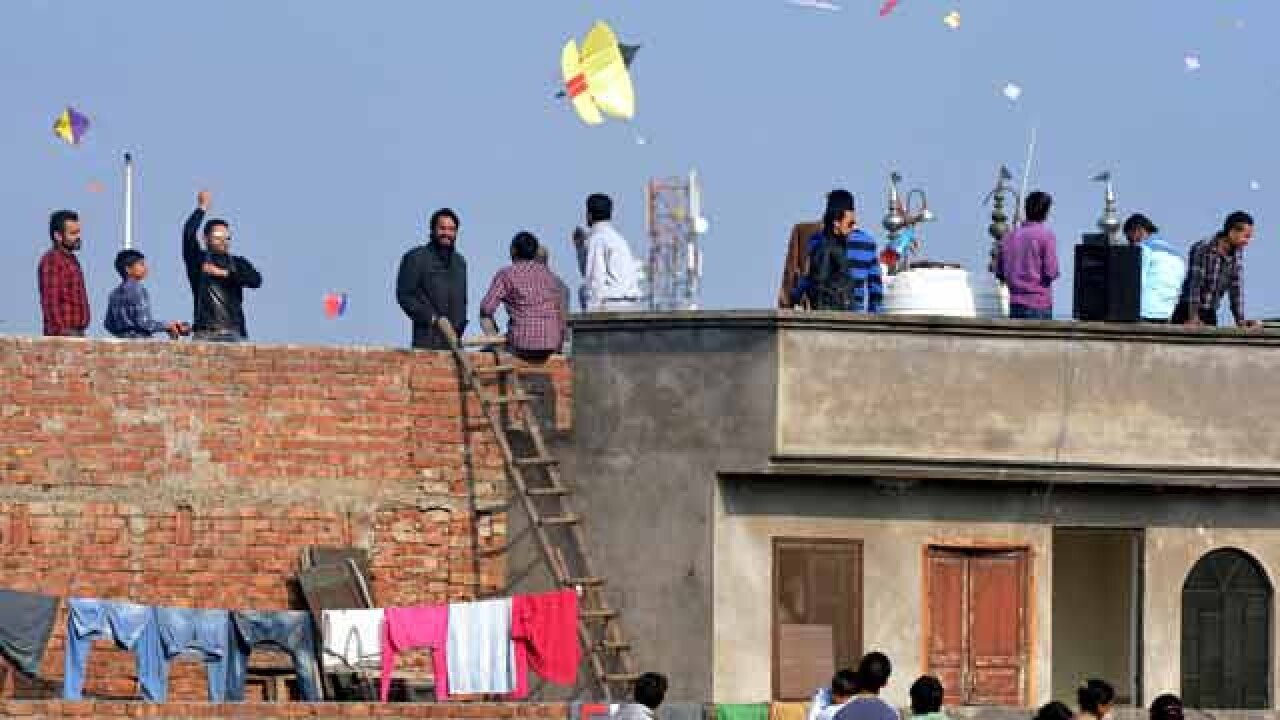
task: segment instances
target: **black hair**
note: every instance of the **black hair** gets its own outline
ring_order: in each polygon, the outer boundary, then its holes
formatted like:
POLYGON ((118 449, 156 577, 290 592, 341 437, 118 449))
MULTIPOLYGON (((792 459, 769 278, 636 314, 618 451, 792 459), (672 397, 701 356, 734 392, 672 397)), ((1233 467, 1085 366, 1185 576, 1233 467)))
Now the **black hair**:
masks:
POLYGON ((1042 223, 1047 219, 1052 203, 1052 198, 1048 193, 1036 190, 1028 195, 1025 202, 1025 206, 1026 218, 1028 222, 1038 223, 1042 223))
POLYGON ((1184 720, 1184 708, 1182 700, 1174 694, 1162 694, 1152 702, 1149 713, 1150 720, 1184 720))
POLYGON ((1224 222, 1222 233, 1225 235, 1238 227, 1247 225, 1252 226, 1254 223, 1253 217, 1248 213, 1244 211, 1236 211, 1228 215, 1224 222))
POLYGON ((1126 235, 1136 229, 1141 229, 1150 234, 1157 234, 1158 228, 1153 224, 1151 220, 1141 213, 1136 213, 1129 216, 1124 223, 1122 230, 1126 235))
POLYGON ((852 670, 846 669, 842 669, 836 673, 832 678, 830 688, 831 695, 834 697, 851 697, 858 692, 857 676, 852 670))
POLYGON ((73 211, 64 209, 55 212, 51 214, 49 222, 49 236, 51 241, 56 241, 55 234, 65 232, 67 222, 72 222, 79 221, 79 217, 77 213, 73 211))
POLYGON ((912 714, 921 715, 937 712, 942 708, 944 689, 937 676, 925 675, 918 678, 912 685, 909 692, 911 700, 912 714))
POLYGON ((664 701, 668 686, 668 680, 665 675, 653 672, 646 672, 637 679, 634 688, 634 701, 651 709, 655 709, 664 701))
POLYGON ((144 253, 131 249, 126 249, 119 252, 116 257, 114 263, 114 267, 122 279, 126 278, 128 269, 134 264, 145 259, 144 253))
POLYGON ((890 659, 882 652, 872 652, 865 655, 860 661, 857 671, 857 683, 860 691, 877 693, 887 685, 892 669, 890 659))
POLYGON ((1101 718, 1101 707, 1113 703, 1115 696, 1114 688, 1104 680, 1095 678, 1089 680, 1078 688, 1077 695, 1078 703, 1082 711, 1088 712, 1101 718))
POLYGON ((827 209, 841 208, 851 210, 856 210, 854 195, 846 189, 834 189, 827 194, 826 205, 827 209))
POLYGON ((601 193, 595 193, 587 197, 586 204, 586 210, 590 224, 600 221, 608 221, 612 219, 613 209, 613 202, 609 196, 601 193))
POLYGON ((1057 701, 1052 701, 1040 707, 1034 716, 1034 720, 1073 720, 1074 714, 1068 706, 1061 702, 1057 701))
POLYGON ((533 260, 537 258, 539 243, 536 237, 531 233, 523 231, 516 234, 513 239, 511 245, 511 251, 516 260, 533 260))
POLYGON ((223 219, 219 218, 214 218, 207 221, 204 226, 203 231, 204 234, 207 238, 218 227, 229 228, 229 223, 223 219))
POLYGON ((428 227, 428 233, 434 239, 436 232, 436 227, 439 220, 444 217, 452 219, 455 225, 455 229, 460 227, 460 221, 458 215, 450 208, 444 207, 435 211, 430 217, 428 227))

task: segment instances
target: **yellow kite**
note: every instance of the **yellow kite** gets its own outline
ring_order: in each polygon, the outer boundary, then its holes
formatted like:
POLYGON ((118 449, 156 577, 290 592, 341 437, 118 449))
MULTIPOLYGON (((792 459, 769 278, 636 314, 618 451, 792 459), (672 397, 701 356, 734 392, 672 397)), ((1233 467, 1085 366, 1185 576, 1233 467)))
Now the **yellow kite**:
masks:
POLYGON ((590 126, 603 123, 602 113, 616 118, 629 119, 634 115, 635 98, 629 71, 615 34, 605 22, 597 22, 587 34, 580 52, 574 39, 570 39, 563 48, 561 62, 566 91, 579 117, 590 126))

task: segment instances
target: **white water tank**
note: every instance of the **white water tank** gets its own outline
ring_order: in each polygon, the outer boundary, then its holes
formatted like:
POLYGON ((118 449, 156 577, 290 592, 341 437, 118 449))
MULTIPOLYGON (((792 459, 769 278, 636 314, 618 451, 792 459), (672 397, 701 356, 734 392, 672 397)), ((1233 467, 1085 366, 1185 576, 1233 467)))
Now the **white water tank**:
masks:
POLYGON ((922 263, 895 275, 885 275, 884 313, 890 315, 920 315, 977 318, 1003 318, 1008 316, 1008 293, 1006 288, 987 272, 975 278, 960 266, 937 263, 922 263))

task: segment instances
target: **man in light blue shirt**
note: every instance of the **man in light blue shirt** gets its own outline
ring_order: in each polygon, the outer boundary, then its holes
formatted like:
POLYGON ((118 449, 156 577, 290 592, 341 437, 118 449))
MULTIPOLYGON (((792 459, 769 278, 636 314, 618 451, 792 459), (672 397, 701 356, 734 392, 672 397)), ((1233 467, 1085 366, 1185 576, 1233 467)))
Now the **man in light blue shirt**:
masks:
POLYGON ((1140 305, 1139 315, 1143 322, 1168 323, 1178 302, 1181 288, 1186 272, 1186 263, 1176 251, 1159 237, 1157 228, 1144 214, 1133 214, 1124 223, 1123 230, 1130 244, 1141 246, 1140 305))

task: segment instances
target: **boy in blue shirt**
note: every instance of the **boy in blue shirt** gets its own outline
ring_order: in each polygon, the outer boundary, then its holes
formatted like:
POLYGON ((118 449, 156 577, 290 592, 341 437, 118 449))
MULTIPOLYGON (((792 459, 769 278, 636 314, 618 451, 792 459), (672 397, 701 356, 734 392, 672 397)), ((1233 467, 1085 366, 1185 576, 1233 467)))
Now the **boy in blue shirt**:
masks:
POLYGON ((142 283, 148 273, 144 255, 139 251, 127 249, 118 253, 114 264, 123 281, 111 293, 104 327, 113 335, 120 338, 150 338, 156 332, 167 332, 172 339, 189 333, 188 325, 179 321, 159 322, 152 318, 149 295, 142 283))

